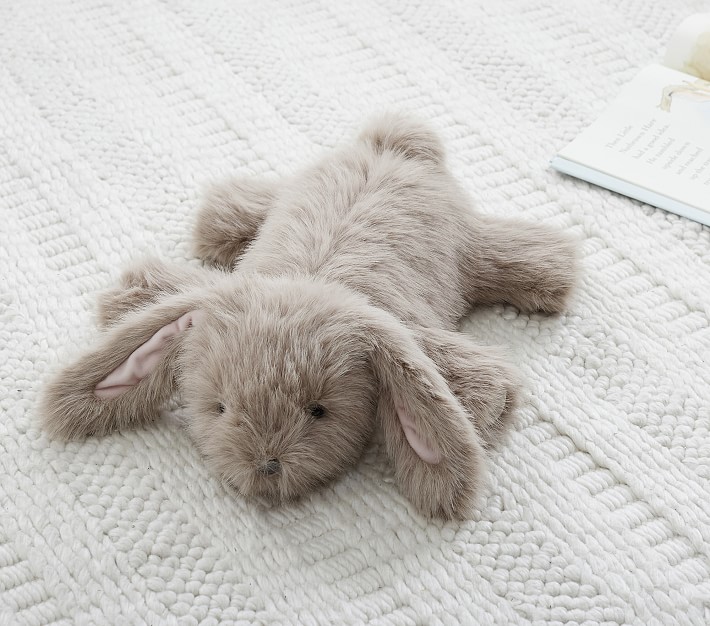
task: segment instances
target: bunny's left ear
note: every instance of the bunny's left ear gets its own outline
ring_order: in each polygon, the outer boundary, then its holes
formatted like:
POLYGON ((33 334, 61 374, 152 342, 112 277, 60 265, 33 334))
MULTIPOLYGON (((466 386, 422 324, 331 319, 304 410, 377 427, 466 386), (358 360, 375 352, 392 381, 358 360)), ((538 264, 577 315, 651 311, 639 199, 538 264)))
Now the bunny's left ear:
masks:
POLYGON ((430 358, 418 346, 413 334, 394 317, 376 308, 367 307, 359 321, 366 324, 363 332, 371 350, 372 365, 380 384, 380 398, 378 408, 388 454, 394 464, 395 474, 402 490, 421 511, 430 516, 463 519, 470 513, 481 482, 485 455, 483 447, 469 417, 430 358))

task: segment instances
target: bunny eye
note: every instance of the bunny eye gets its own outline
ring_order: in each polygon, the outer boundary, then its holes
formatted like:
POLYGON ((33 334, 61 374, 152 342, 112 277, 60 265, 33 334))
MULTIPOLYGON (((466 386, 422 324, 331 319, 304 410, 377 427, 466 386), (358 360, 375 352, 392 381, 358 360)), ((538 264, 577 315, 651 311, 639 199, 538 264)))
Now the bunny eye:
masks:
POLYGON ((325 414, 325 409, 322 405, 318 404, 313 404, 308 409, 312 417, 317 418, 315 419, 322 418, 325 414))
POLYGON ((220 402, 218 405, 217 409, 220 414, 223 414, 226 410, 226 408, 225 404, 220 402))

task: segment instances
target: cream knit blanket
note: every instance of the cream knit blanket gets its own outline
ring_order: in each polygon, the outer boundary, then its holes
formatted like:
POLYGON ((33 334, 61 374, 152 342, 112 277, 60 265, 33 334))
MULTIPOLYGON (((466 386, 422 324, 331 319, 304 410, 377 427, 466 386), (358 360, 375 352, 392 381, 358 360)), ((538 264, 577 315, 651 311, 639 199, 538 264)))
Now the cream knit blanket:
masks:
POLYGON ((550 172, 547 160, 597 115, 638 68, 659 58, 677 22, 703 5, 691 0, 620 0, 359 1, 174 2, 36 1, 0 3, 0 624, 511 624, 710 624, 710 229, 550 172), (463 327, 479 342, 506 344, 527 380, 526 400, 509 443, 490 461, 491 476, 480 511, 468 523, 430 523, 416 514, 396 489, 377 445, 348 477, 294 507, 267 510, 233 497, 205 468, 186 435, 167 419, 153 428, 70 444, 52 442, 37 427, 36 399, 48 372, 94 336, 94 299, 132 259, 148 253, 187 263, 188 238, 201 183, 226 172, 287 174, 349 134, 368 113, 384 109, 409 109, 431 120, 447 142, 452 168, 484 211, 556 224, 580 237, 585 274, 570 313, 560 318, 520 314, 510 306, 476 311, 463 327))

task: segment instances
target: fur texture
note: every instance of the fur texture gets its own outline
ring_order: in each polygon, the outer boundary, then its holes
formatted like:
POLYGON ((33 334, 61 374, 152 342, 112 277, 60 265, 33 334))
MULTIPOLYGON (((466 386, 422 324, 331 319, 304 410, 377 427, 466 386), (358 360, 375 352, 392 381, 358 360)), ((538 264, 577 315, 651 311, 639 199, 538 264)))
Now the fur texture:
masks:
POLYGON ((287 181, 229 179, 212 188, 198 214, 193 250, 212 268, 177 268, 150 259, 132 268, 100 301, 100 323, 107 329, 94 348, 50 382, 43 397, 44 424, 52 434, 67 438, 103 433, 148 422, 177 388, 188 403, 190 433, 212 469, 244 496, 265 497, 276 502, 296 498, 336 477, 358 460, 376 428, 380 428, 401 489, 424 514, 458 519, 469 515, 482 479, 485 451, 500 441, 510 423, 516 400, 517 376, 493 349, 475 346, 454 330, 471 305, 510 302, 525 311, 559 312, 564 308, 576 277, 574 242, 544 226, 478 216, 446 168, 442 144, 428 126, 401 116, 385 115, 370 123, 356 141, 287 181), (96 397, 96 386, 160 330, 191 311, 199 321, 164 344, 161 361, 123 394, 107 400, 96 397))

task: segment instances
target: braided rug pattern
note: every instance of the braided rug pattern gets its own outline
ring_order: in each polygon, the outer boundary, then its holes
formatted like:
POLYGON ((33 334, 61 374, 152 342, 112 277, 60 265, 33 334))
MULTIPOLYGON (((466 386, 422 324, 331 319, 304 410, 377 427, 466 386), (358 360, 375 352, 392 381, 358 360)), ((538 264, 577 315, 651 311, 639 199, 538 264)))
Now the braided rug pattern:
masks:
POLYGON ((39 1, 0 4, 0 624, 38 625, 103 624, 710 624, 710 229, 552 172, 547 160, 590 123, 639 68, 660 58, 675 25, 704 4, 690 0, 668 0, 348 1, 39 1), (507 345, 526 382, 524 402, 509 442, 490 459, 490 481, 475 517, 464 523, 429 522, 416 514, 398 491, 377 444, 346 478, 297 505, 271 510, 237 499, 208 473, 185 433, 170 422, 177 402, 153 428, 65 444, 49 440, 39 429, 36 402, 47 374, 95 338, 95 295, 114 281, 126 264, 146 253, 189 263, 189 236, 202 183, 229 172, 288 174, 353 132, 368 113, 384 109, 409 109, 430 120, 447 143, 451 167, 484 212, 555 224, 579 237, 585 274, 569 313, 558 318, 521 314, 510 306, 475 311, 462 328, 480 343, 507 345))

